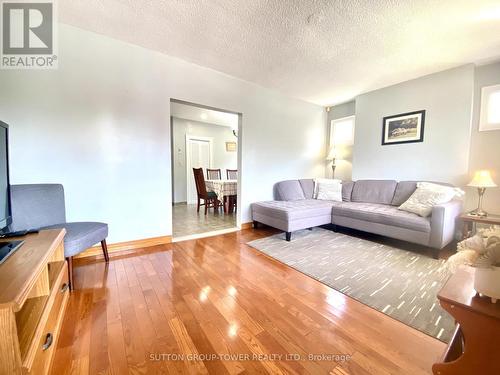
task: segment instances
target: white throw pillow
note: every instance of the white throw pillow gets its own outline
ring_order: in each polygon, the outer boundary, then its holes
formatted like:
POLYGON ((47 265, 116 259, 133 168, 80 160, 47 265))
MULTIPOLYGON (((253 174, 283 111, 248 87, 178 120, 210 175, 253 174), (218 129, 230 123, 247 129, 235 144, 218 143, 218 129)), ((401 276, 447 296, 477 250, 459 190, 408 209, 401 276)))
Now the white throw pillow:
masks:
POLYGON ((419 182, 415 191, 398 209, 414 213, 425 218, 431 214, 433 206, 446 203, 457 197, 462 197, 465 193, 460 189, 448 186, 425 182, 419 182))
POLYGON ((319 184, 333 184, 342 183, 342 180, 337 179, 321 178, 315 178, 314 181, 314 187, 313 198, 316 199, 317 197, 319 186, 319 184))
POLYGON ((342 201, 342 181, 337 179, 315 179, 315 193, 314 198, 320 200, 342 201))

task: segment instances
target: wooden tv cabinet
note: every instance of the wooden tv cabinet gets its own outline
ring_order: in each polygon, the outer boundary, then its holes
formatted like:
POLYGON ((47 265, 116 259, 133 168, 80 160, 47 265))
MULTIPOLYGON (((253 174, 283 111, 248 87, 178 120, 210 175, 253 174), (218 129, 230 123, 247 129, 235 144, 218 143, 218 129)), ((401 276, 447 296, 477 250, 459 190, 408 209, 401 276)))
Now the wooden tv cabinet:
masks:
POLYGON ((45 374, 49 372, 52 359, 69 295, 69 290, 67 266, 64 256, 64 229, 44 230, 41 232, 14 239, 26 242, 0 266, 0 375, 9 374, 45 374))

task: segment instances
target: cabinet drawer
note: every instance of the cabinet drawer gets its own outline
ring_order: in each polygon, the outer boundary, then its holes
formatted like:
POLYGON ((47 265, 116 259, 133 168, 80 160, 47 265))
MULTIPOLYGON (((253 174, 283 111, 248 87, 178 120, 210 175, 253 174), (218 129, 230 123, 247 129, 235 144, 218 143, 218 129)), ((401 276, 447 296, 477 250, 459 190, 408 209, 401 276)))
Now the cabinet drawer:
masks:
POLYGON ((67 269, 67 265, 65 261, 56 280, 53 291, 56 293, 50 312, 41 336, 37 345, 36 352, 31 368, 26 372, 30 374, 42 375, 48 372, 58 339, 60 327, 61 327, 65 306, 69 297, 69 286, 67 269))

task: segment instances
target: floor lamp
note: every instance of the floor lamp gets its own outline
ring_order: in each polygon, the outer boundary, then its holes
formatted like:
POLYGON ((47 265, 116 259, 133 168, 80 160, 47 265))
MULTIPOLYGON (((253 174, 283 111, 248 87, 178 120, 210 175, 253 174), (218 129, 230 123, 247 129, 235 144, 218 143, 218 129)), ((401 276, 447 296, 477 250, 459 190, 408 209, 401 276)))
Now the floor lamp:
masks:
POLYGON ((327 161, 331 161, 332 163, 331 168, 332 166, 332 176, 333 180, 335 178, 336 160, 340 160, 340 159, 337 154, 335 147, 331 147, 329 152, 326 158, 327 161))

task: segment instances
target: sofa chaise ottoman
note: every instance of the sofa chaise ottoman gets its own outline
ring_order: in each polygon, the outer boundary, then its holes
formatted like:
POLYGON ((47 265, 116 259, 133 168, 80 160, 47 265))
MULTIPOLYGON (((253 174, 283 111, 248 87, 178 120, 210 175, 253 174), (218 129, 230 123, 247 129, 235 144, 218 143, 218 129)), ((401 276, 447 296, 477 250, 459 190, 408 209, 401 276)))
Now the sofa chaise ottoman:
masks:
POLYGON ((332 224, 390 237, 430 247, 437 250, 434 255, 437 256, 440 250, 453 240, 455 235, 455 221, 462 211, 462 200, 453 200, 445 204, 434 206, 430 217, 422 217, 415 214, 397 209, 416 191, 417 182, 413 181, 375 180, 363 180, 342 183, 342 202, 314 199, 314 180, 310 179, 284 181, 277 183, 274 188, 274 194, 275 200, 253 203, 251 207, 253 223, 255 227, 260 223, 282 230, 286 232, 286 240, 290 242, 292 231, 310 228, 321 225, 332 224))

